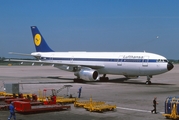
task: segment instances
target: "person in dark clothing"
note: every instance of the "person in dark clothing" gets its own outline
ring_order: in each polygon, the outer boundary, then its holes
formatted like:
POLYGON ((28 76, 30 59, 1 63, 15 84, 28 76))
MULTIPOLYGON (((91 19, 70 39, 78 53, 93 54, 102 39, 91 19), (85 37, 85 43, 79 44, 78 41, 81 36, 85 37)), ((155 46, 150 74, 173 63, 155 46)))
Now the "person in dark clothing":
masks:
POLYGON ((80 87, 78 93, 78 98, 82 97, 81 96, 82 87, 80 87))
POLYGON ((157 97, 155 97, 153 101, 153 105, 154 109, 150 111, 152 112, 150 113, 154 113, 157 114, 156 109, 156 105, 159 103, 156 101, 157 97))
POLYGON ((9 107, 10 115, 8 118, 8 120, 10 120, 13 116, 14 120, 16 120, 15 112, 14 108, 15 109, 12 101, 9 107))

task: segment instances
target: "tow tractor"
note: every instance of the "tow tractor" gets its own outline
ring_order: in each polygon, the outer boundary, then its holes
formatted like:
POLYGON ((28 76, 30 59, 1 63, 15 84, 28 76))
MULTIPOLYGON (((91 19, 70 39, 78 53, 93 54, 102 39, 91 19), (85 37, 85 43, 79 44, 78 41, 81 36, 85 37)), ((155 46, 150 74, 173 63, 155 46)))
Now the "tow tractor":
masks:
POLYGON ((165 102, 165 114, 162 115, 169 119, 179 119, 179 96, 174 96, 176 97, 168 97, 165 102))

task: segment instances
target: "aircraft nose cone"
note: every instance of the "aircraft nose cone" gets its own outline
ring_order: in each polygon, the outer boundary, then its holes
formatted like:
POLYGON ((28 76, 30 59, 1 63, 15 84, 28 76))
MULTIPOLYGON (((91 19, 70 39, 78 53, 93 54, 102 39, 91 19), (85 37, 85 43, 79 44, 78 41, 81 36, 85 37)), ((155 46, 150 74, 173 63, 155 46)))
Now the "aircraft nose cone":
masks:
POLYGON ((174 65, 170 62, 168 62, 167 68, 170 72, 171 69, 173 69, 174 65))

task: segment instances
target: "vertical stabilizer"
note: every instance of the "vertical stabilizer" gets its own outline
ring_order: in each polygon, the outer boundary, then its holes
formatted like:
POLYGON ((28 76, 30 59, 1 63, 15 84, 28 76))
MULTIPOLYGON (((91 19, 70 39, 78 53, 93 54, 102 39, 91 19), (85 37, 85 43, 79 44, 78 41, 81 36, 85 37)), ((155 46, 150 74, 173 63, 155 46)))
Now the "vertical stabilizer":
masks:
POLYGON ((31 26, 31 29, 33 37, 34 44, 37 52, 53 52, 53 51, 48 45, 41 34, 36 26, 31 26))

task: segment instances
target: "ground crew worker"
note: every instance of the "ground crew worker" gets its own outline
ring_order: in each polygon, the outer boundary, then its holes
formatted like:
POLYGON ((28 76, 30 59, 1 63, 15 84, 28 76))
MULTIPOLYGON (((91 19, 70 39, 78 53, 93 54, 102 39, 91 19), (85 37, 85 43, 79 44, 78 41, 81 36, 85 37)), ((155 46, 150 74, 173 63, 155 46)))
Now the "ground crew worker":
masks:
POLYGON ((78 98, 82 97, 81 96, 82 87, 80 87, 78 93, 78 98))
POLYGON ((152 112, 150 113, 154 113, 157 114, 156 109, 156 105, 159 103, 156 101, 157 97, 154 97, 153 104, 154 109, 150 111, 152 112))
POLYGON ((16 120, 15 112, 13 103, 12 101, 9 107, 10 113, 10 117, 9 115, 8 120, 10 120, 12 117, 13 115, 14 120, 16 120))

